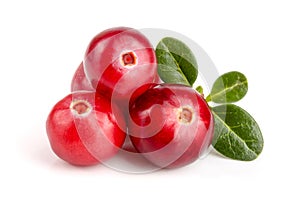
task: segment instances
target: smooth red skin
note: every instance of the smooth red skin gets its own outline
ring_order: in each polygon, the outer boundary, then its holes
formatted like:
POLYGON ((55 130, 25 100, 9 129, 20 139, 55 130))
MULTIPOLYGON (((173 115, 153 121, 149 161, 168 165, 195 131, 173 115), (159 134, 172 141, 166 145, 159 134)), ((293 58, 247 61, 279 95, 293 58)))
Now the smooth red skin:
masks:
POLYGON ((93 88, 97 89, 97 91, 106 95, 110 98, 123 101, 124 100, 128 100, 136 88, 148 83, 151 83, 159 81, 157 74, 157 69, 156 56, 151 44, 145 36, 135 29, 124 27, 115 27, 117 28, 108 29, 100 33, 93 38, 87 48, 84 58, 84 66, 87 77, 93 88), (120 63, 120 57, 124 52, 128 52, 133 51, 137 57, 138 62, 137 66, 125 67, 120 63))
POLYGON ((140 152, 150 161, 154 164, 162 168, 174 168, 184 166, 193 162, 206 150, 211 143, 213 135, 213 118, 210 110, 206 102, 201 95, 191 88, 186 86, 171 84, 162 84, 153 87, 148 90, 135 101, 130 107, 130 113, 132 120, 129 124, 129 132, 131 140, 136 149, 140 152), (195 120, 191 125, 183 125, 178 123, 176 111, 179 107, 188 105, 196 109, 195 120))
POLYGON ((83 66, 83 62, 81 62, 79 66, 76 70, 73 76, 71 84, 71 92, 80 91, 84 90, 87 91, 95 91, 95 90, 91 85, 87 78, 86 77, 83 66))
POLYGON ((92 92, 76 92, 71 94, 70 94, 61 100, 54 106, 49 115, 46 124, 47 135, 52 149, 57 156, 69 163, 74 165, 87 166, 97 164, 106 160, 115 155, 122 146, 124 142, 126 134, 123 130, 125 130, 125 122, 121 112, 115 106, 112 114, 111 103, 101 96, 92 92), (74 98, 88 101, 93 105, 93 109, 90 114, 84 117, 78 117, 73 114, 70 109, 70 104, 74 98))

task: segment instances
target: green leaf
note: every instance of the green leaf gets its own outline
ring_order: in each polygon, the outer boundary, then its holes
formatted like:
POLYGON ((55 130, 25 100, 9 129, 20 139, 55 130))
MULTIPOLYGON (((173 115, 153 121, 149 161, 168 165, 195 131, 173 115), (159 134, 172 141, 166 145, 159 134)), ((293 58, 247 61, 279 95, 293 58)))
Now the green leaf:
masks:
POLYGON ((199 94, 203 95, 204 94, 203 91, 203 87, 201 86, 197 86, 196 88, 196 92, 197 90, 199 94))
POLYGON ((179 40, 171 37, 166 37, 161 40, 158 44, 156 48, 156 54, 158 65, 158 72, 160 77, 164 82, 169 83, 183 84, 191 87, 196 80, 198 75, 198 68, 197 64, 196 59, 191 50, 188 46, 179 40))
POLYGON ((210 94, 206 99, 208 101, 212 101, 216 103, 229 103, 236 102, 243 98, 246 94, 248 90, 248 85, 247 78, 241 73, 236 71, 232 71, 224 74, 217 79, 214 83, 210 94))
POLYGON ((258 155, 262 152, 264 142, 262 134, 258 125, 254 119, 251 115, 241 108, 235 105, 231 104, 225 104, 212 108, 213 113, 215 122, 214 131, 213 147, 220 153, 225 156, 236 160, 249 161, 256 159, 258 155))

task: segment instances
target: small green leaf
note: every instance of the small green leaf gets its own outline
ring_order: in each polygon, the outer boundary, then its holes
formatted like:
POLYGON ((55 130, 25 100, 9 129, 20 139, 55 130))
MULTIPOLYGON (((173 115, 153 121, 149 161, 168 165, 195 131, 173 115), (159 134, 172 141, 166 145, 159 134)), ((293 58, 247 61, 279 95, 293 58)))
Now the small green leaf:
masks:
POLYGON ((213 145, 216 150, 223 155, 230 158, 238 160, 246 161, 250 161, 256 159, 258 155, 262 152, 264 142, 262 134, 258 125, 254 119, 251 115, 241 108, 235 105, 231 104, 225 104, 212 108, 213 113, 215 122, 214 130, 214 134, 213 145))
POLYGON ((248 90, 248 85, 247 78, 241 73, 236 71, 232 71, 224 74, 217 79, 214 83, 210 94, 206 99, 208 101, 212 101, 216 103, 229 103, 236 102, 243 98, 246 94, 248 90))
POLYGON ((188 46, 179 40, 171 37, 166 37, 161 40, 158 44, 156 48, 156 54, 158 65, 158 72, 162 80, 167 83, 171 83, 182 84, 192 86, 197 78, 198 74, 198 68, 197 64, 196 59, 191 50, 188 46))
POLYGON ((203 95, 203 87, 201 86, 197 86, 196 88, 196 92, 197 90, 199 94, 203 95))

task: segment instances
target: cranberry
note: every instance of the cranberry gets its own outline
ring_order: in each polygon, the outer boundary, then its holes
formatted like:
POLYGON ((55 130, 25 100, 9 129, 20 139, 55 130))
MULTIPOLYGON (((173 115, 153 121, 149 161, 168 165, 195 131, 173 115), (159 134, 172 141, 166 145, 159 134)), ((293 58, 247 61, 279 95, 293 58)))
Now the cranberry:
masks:
POLYGON ((73 76, 71 84, 71 92, 83 90, 90 91, 94 91, 94 90, 90 83, 87 79, 84 70, 82 61, 81 63, 75 72, 75 74, 73 76))
POLYGON ((131 140, 137 151, 141 153, 150 161, 154 164, 162 168, 173 168, 183 166, 193 162, 208 149, 213 136, 213 119, 212 114, 205 100, 193 89, 187 86, 172 84, 159 84, 151 87, 131 104, 129 109, 131 118, 129 125, 129 132, 131 140))
POLYGON ((47 132, 51 147, 57 156, 70 163, 76 165, 92 165, 106 160, 115 155, 123 144, 127 133, 123 132, 125 124, 122 114, 119 109, 105 98, 100 95, 93 92, 85 92, 81 91, 72 93, 61 100, 54 106, 49 115, 46 124, 47 132))
POLYGON ((157 70, 156 56, 151 44, 145 36, 140 32, 134 29, 125 27, 116 27, 104 31, 95 36, 88 45, 84 58, 84 68, 88 79, 91 83, 92 87, 111 98, 112 97, 117 100, 128 100, 133 92, 136 88, 145 84, 156 82, 158 81, 157 70))

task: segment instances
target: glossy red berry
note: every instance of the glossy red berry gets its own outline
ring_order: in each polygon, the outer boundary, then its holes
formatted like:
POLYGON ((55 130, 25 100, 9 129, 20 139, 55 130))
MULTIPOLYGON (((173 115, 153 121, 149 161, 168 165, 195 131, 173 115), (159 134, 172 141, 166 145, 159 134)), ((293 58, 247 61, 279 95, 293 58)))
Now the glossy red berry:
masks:
POLYGON ((213 135, 213 119, 212 114, 205 100, 193 89, 187 86, 171 84, 161 84, 150 88, 133 102, 129 109, 131 118, 129 125, 129 132, 131 140, 136 149, 146 157, 150 161, 154 164, 162 168, 173 168, 183 166, 193 162, 209 148, 213 135))
POLYGON ((82 61, 79 66, 76 70, 73 76, 71 84, 71 92, 84 90, 87 91, 95 91, 95 90, 91 85, 87 78, 86 77, 83 66, 83 65, 82 61))
POLYGON ((123 144, 125 139, 126 133, 124 132, 125 122, 121 113, 120 110, 105 98, 100 95, 93 92, 74 92, 61 100, 54 106, 49 115, 46 124, 46 128, 51 147, 56 155, 62 159, 74 165, 92 165, 106 160, 115 155, 123 144))
POLYGON ((156 82, 158 81, 157 72, 157 66, 155 53, 150 42, 148 40, 142 33, 134 29, 125 27, 118 27, 116 28, 108 29, 95 36, 88 45, 84 58, 84 67, 88 80, 90 81, 93 88, 97 89, 97 91, 104 94, 110 98, 113 98, 119 100, 128 100, 136 88, 146 84, 156 82))

